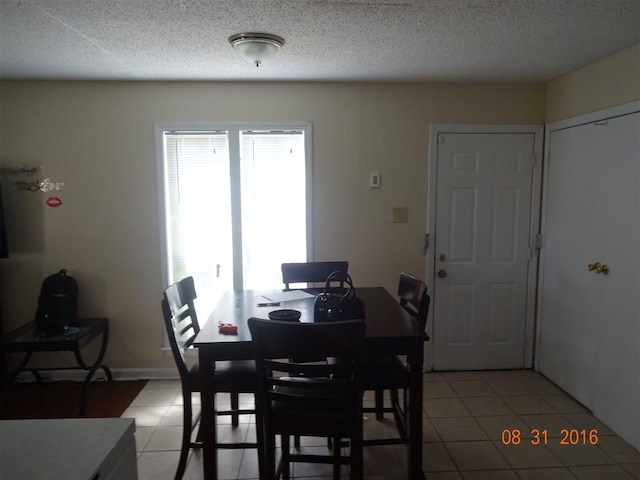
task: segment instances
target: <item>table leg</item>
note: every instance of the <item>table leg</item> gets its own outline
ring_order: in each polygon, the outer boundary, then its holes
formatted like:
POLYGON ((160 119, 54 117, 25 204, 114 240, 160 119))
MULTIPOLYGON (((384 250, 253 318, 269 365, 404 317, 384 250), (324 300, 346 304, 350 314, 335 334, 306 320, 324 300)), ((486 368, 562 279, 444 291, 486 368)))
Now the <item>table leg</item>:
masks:
POLYGON ((422 425, 423 383, 423 345, 421 341, 418 345, 412 346, 408 354, 407 359, 410 371, 409 405, 407 426, 409 435, 408 454, 409 479, 414 480, 422 480, 425 478, 422 468, 422 425))
POLYGON ((80 415, 84 416, 86 412, 86 404, 87 402, 89 389, 93 375, 100 368, 102 368, 110 384, 113 380, 111 372, 108 366, 102 364, 106 351, 109 335, 108 324, 102 332, 102 338, 100 350, 96 359, 92 365, 87 365, 83 358, 78 344, 75 345, 74 352, 75 357, 78 364, 83 370, 88 370, 88 372, 83 383, 83 388, 80 401, 80 415))
POLYGON ((216 416, 215 409, 215 394, 213 386, 213 381, 215 373, 215 364, 206 348, 199 348, 199 368, 201 384, 201 408, 200 431, 202 435, 202 444, 203 468, 204 480, 217 480, 216 416))

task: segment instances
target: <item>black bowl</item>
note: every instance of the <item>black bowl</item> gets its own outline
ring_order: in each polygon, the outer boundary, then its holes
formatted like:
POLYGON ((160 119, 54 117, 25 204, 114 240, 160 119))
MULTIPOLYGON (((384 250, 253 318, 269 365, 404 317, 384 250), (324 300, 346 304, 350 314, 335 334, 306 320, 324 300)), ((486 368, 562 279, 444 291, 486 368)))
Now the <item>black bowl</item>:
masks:
POLYGON ((281 320, 298 321, 301 316, 301 312, 297 310, 287 309, 282 309, 278 310, 272 311, 268 314, 270 320, 281 320))

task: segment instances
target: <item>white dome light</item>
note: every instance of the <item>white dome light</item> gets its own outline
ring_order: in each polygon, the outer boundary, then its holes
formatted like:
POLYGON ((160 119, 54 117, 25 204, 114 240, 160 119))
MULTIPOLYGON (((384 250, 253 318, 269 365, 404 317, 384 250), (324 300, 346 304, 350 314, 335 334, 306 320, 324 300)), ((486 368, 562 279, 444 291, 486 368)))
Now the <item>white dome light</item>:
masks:
POLYGON ((263 33, 241 33, 230 36, 228 40, 231 45, 239 52, 242 57, 251 62, 257 67, 261 65, 263 61, 267 60, 275 56, 278 51, 284 44, 284 39, 275 35, 263 33))

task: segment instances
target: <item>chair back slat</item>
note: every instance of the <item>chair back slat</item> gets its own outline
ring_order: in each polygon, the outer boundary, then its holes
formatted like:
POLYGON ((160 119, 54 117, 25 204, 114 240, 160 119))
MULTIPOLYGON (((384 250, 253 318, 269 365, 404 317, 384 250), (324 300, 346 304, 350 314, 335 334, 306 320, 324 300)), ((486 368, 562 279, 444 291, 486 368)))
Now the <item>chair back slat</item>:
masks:
POLYGON ((282 273, 282 280, 285 285, 285 289, 290 289, 290 284, 305 283, 324 283, 329 275, 335 271, 348 272, 348 261, 321 261, 319 262, 287 263, 283 263, 281 267, 282 273))
POLYGON ((164 290, 161 304, 164 318, 165 327, 176 365, 182 379, 187 379, 189 370, 185 358, 185 352, 192 347, 194 340, 200 329, 194 302, 197 297, 193 277, 189 276, 169 286, 164 290))

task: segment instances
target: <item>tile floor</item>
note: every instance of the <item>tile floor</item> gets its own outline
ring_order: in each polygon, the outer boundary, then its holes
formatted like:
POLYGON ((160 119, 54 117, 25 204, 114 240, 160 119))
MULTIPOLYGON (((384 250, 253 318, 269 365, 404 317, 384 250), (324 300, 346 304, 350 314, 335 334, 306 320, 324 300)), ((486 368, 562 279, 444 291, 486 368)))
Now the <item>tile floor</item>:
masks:
MULTIPOLYGON (((428 480, 473 479, 560 479, 608 480, 617 479, 640 479, 640 453, 616 435, 580 404, 540 374, 530 371, 484 371, 468 372, 429 373, 424 375, 423 446, 423 468, 428 480), (504 445, 503 430, 520 431, 520 444, 504 445), (576 445, 562 445, 562 429, 575 432, 586 431, 586 435, 570 438, 576 445), (547 441, 534 445, 533 429, 540 431, 547 430, 547 441), (597 429, 597 445, 590 445, 588 434, 597 429)), ((138 454, 138 471, 140 480, 173 479, 179 454, 182 410, 179 381, 150 381, 122 416, 136 418, 136 438, 138 454)), ((365 480, 406 480, 404 447, 400 446, 364 447, 365 480)), ((258 479, 256 450, 223 450, 219 456, 219 476, 221 480, 258 479)), ((329 466, 294 464, 293 473, 296 479, 331 479, 329 466)), ((365 420, 365 436, 394 435, 394 430, 390 415, 382 423, 368 415, 365 420)), ((220 435, 238 437, 255 437, 253 418, 248 415, 236 430, 228 424, 219 425, 220 435)), ((202 468, 200 451, 190 454, 185 480, 202 479, 202 468)), ((325 440, 308 438, 304 448, 325 449, 325 440)), ((248 395, 244 402, 253 402, 252 397, 248 395)), ((368 394, 364 401, 372 402, 368 394)))

